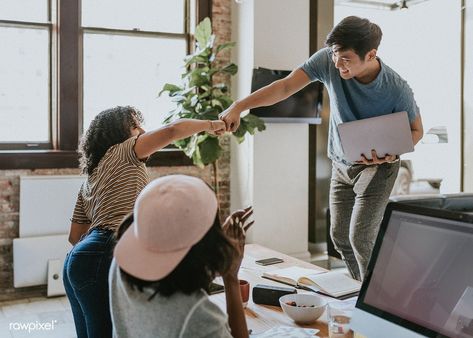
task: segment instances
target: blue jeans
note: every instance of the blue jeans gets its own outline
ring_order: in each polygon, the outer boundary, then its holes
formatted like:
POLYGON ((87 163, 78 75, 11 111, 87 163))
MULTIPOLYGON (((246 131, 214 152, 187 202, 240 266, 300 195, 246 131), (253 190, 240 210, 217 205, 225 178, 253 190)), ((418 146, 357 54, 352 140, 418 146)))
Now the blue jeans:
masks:
POLYGON ((67 296, 70 302, 77 334, 78 338, 103 338, 112 337, 112 325, 109 306, 108 281, 108 273, 112 258, 112 253, 115 242, 114 232, 109 230, 93 229, 77 243, 67 255, 64 263, 63 280, 67 296))

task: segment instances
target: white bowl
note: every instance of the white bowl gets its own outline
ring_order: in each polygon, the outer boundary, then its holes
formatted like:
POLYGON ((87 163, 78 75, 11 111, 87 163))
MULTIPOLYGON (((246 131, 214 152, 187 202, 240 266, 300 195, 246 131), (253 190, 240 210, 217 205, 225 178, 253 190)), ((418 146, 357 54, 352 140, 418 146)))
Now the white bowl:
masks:
POLYGON ((297 323, 300 324, 309 324, 313 323, 322 315, 325 310, 327 304, 326 300, 319 296, 310 294, 291 294, 280 297, 279 301, 282 308, 285 314, 287 315, 297 323), (289 302, 294 302, 298 305, 296 306, 286 304, 289 302))

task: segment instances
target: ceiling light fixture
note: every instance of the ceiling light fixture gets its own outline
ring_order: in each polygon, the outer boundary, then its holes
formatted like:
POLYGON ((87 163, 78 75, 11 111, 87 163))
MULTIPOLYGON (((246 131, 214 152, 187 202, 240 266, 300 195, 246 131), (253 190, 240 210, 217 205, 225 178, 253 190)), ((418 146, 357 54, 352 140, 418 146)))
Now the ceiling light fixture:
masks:
POLYGON ((407 0, 402 0, 399 7, 400 7, 401 10, 405 10, 408 9, 407 2, 407 0))

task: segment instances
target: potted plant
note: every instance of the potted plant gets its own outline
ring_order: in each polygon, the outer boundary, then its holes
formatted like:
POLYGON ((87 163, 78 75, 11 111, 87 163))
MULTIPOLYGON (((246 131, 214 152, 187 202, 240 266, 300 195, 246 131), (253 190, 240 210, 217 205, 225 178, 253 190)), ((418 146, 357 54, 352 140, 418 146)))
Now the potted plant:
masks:
MULTIPOLYGON (((176 108, 167 113, 164 123, 166 124, 181 118, 217 120, 219 114, 230 106, 233 102, 229 94, 228 87, 225 83, 215 81, 216 75, 227 75, 231 76, 237 73, 238 67, 233 63, 221 65, 217 62, 221 52, 235 46, 234 42, 215 45, 215 36, 212 31, 210 18, 205 18, 195 29, 195 51, 184 59, 185 69, 181 76, 182 80, 180 85, 166 83, 159 94, 167 93, 176 104, 176 108)), ((204 132, 176 142, 175 145, 191 158, 196 166, 203 167, 208 164, 214 164, 214 174, 216 179, 216 162, 220 157, 223 150, 217 137, 204 132)), ((264 122, 257 116, 249 114, 241 118, 241 123, 237 131, 232 134, 240 144, 247 133, 254 135, 256 131, 263 131, 265 127, 264 122)))

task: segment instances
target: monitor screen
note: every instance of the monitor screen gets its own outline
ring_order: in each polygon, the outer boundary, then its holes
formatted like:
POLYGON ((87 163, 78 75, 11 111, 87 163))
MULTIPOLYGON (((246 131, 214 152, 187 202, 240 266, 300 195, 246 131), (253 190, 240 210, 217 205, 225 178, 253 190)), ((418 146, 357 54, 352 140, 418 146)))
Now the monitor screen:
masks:
MULTIPOLYGON (((312 82, 304 88, 286 99, 273 105, 251 109, 250 113, 262 118, 266 122, 276 122, 299 123, 320 124, 320 113, 322 105, 323 88, 323 84, 319 82, 312 82)), ((253 70, 252 83, 252 92, 253 92, 277 80, 285 78, 292 71, 274 70, 263 68, 258 68, 253 70)))
POLYGON ((357 306, 371 313, 398 323, 403 323, 415 331, 431 336, 433 332, 450 337, 473 337, 473 224, 457 220, 392 210, 387 226, 381 229, 383 242, 377 243, 364 287, 361 293, 357 306))

